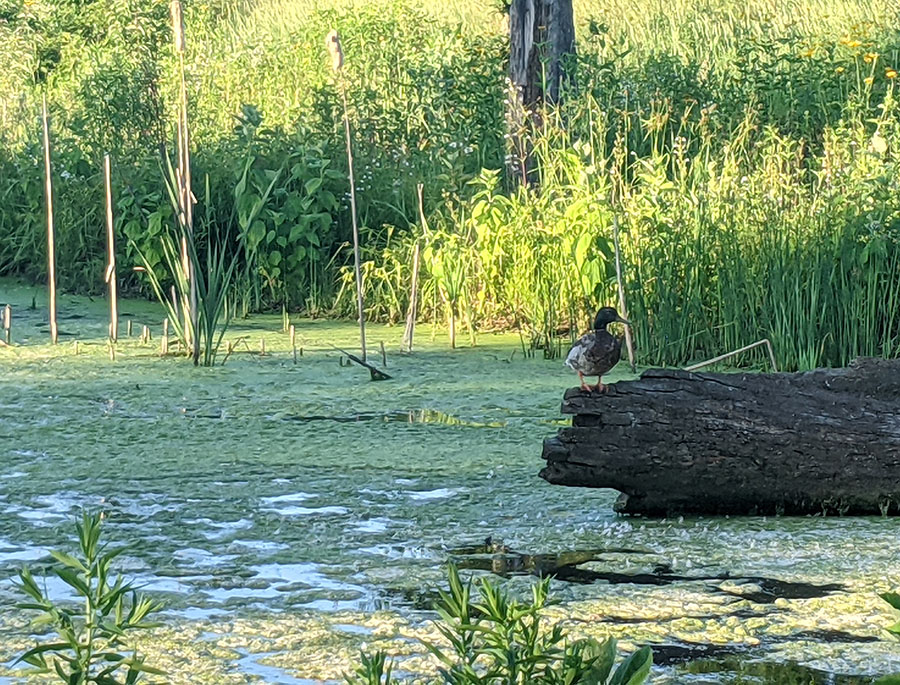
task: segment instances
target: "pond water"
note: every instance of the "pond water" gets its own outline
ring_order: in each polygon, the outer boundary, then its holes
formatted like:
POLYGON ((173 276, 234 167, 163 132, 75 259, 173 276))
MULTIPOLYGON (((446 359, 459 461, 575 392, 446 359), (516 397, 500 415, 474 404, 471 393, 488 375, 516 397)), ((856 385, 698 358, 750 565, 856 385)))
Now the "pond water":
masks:
MULTIPOLYGON (((10 580, 25 563, 42 576, 50 564, 48 548, 73 549, 73 520, 83 508, 106 511, 106 537, 131 546, 118 567, 167 604, 162 626, 147 643, 149 662, 167 668, 167 682, 317 683, 339 681, 361 650, 382 647, 397 655, 399 670, 414 675, 429 667, 417 638, 432 633, 430 603, 451 559, 472 574, 493 574, 524 590, 537 574, 554 574, 552 616, 580 635, 617 635, 624 649, 650 643, 657 649, 653 683, 866 683, 875 675, 900 670, 900 648, 882 630, 895 619, 876 593, 900 586, 897 521, 883 518, 729 518, 627 519, 612 514, 613 491, 553 487, 539 479, 541 440, 561 426, 561 393, 575 380, 558 361, 523 357, 516 335, 481 335, 475 348, 448 350, 442 332, 432 343, 429 326, 420 326, 414 355, 398 354, 402 328, 370 326, 370 346, 384 342, 391 381, 374 383, 359 366, 342 366, 336 346, 354 351, 353 324, 295 321, 302 354, 294 365, 279 316, 238 321, 227 337, 246 341, 223 367, 195 369, 182 359, 158 357, 158 340, 142 346, 136 336, 145 322, 159 335, 161 315, 148 303, 127 302, 121 309, 133 319, 135 336, 118 343, 115 362, 107 356, 103 301, 61 298, 61 345, 44 345, 44 311, 29 311, 33 291, 0 281, 0 302, 13 301, 15 348, 0 350, 0 602, 9 607, 18 597, 10 580), (267 355, 258 355, 260 337, 265 337, 267 355)), ((11 610, 0 617, 0 662, 9 662, 30 640, 26 616, 11 610)), ((47 577, 50 595, 65 599, 65 588, 47 577)), ((13 668, 0 671, 18 683, 13 668)))

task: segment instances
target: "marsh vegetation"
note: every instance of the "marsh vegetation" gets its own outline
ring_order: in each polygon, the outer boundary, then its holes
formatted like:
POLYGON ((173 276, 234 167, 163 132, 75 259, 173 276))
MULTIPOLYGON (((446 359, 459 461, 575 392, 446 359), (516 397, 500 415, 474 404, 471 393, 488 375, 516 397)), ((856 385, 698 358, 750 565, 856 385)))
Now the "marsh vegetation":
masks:
MULTIPOLYGON (((396 322, 406 314, 415 245, 423 249, 419 315, 471 329, 520 329, 529 341, 552 350, 557 333, 586 327, 595 302, 612 296, 612 215, 621 223, 629 307, 645 363, 684 363, 770 337, 785 369, 844 364, 855 356, 898 353, 898 115, 895 96, 900 49, 898 9, 885 0, 792 3, 576 1, 578 29, 577 86, 561 109, 543 111, 539 128, 528 133, 540 168, 540 192, 512 189, 504 174, 511 150, 505 138, 505 17, 499 5, 488 3, 222 1, 186 4, 186 66, 194 149, 199 244, 228 245, 239 259, 233 291, 242 312, 279 309, 346 316, 355 312, 342 106, 321 41, 326 27, 340 28, 347 58, 343 72, 354 136, 367 317, 396 322), (422 182, 427 228, 418 219, 416 188, 422 182)), ((9 68, 0 82, 0 273, 40 280, 45 268, 36 110, 40 92, 48 92, 58 144, 59 279, 63 288, 92 292, 103 287, 101 155, 113 152, 117 231, 124 237, 122 264, 163 266, 162 238, 174 220, 160 172, 157 149, 168 142, 180 85, 165 2, 48 0, 11 6, 0 23, 0 51, 9 68)), ((150 284, 133 274, 126 285, 146 291, 150 284)))

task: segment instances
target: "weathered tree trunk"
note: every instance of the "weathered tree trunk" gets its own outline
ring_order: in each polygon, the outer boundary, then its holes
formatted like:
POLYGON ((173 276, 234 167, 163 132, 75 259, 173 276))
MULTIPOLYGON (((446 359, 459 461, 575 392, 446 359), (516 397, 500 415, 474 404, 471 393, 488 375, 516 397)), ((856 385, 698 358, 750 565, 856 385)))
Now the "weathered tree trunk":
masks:
POLYGON ((509 11, 510 45, 509 77, 512 90, 508 106, 508 122, 513 149, 511 165, 515 176, 524 184, 533 168, 527 134, 529 125, 540 124, 539 109, 542 103, 554 104, 559 102, 563 83, 568 77, 566 70, 566 56, 575 54, 574 16, 572 0, 512 0, 509 11))
POLYGON ((589 394, 574 388, 565 392, 562 413, 573 414, 573 426, 544 441, 543 457, 548 462, 540 475, 552 484, 616 489, 623 493, 615 505, 616 512, 655 515, 678 513, 791 514, 826 513, 853 514, 900 513, 900 361, 861 359, 845 369, 824 369, 804 373, 752 374, 691 373, 679 370, 648 370, 637 380, 613 384, 608 394, 589 394))
POLYGON ((545 99, 549 103, 559 102, 561 86, 566 77, 564 57, 575 53, 574 18, 572 0, 512 0, 510 8, 510 55, 509 74, 512 84, 520 90, 521 104, 529 109, 545 99))

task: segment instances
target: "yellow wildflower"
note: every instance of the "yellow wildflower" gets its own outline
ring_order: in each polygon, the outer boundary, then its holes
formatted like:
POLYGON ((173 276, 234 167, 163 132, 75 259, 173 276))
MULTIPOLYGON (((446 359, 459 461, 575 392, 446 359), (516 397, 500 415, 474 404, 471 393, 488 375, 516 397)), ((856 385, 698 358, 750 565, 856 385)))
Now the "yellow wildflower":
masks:
POLYGON ((868 77, 864 79, 865 84, 869 86, 871 86, 872 85, 874 80, 873 77, 868 77))
POLYGON ((861 46, 861 42, 857 40, 851 40, 844 43, 850 48, 857 48, 861 46))
POLYGON ((885 73, 886 78, 891 79, 893 79, 897 77, 898 72, 894 69, 887 69, 885 73))
POLYGON ((878 56, 877 53, 874 53, 870 52, 865 54, 864 59, 865 63, 871 63, 876 60, 877 60, 878 56))
POLYGON ((835 73, 840 74, 845 72, 845 67, 841 66, 835 69, 835 73))
POLYGON ((804 51, 799 54, 799 57, 804 58, 810 58, 814 56, 815 52, 815 48, 811 48, 804 51))

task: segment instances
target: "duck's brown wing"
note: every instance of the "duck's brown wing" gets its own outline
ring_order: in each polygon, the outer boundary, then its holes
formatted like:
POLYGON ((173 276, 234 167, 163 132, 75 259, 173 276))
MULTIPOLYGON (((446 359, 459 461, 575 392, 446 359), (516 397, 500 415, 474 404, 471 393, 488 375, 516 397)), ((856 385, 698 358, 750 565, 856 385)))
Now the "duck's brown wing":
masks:
POLYGON ((594 334, 593 344, 584 351, 584 366, 591 370, 583 372, 589 375, 603 375, 613 368, 620 361, 621 349, 621 342, 605 330, 594 334))

